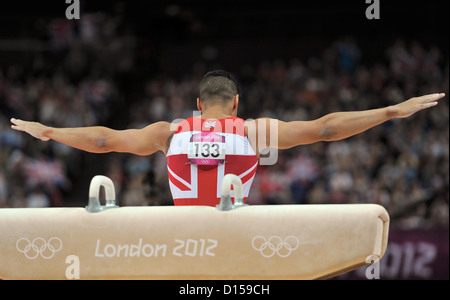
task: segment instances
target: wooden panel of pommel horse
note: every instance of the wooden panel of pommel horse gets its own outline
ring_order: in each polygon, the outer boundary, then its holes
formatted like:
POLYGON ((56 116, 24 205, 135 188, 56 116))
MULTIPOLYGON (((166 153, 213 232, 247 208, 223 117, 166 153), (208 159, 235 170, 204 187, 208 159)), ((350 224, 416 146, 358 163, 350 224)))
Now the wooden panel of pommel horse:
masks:
POLYGON ((290 279, 325 279, 367 265, 367 257, 381 258, 386 251, 389 226, 389 215, 383 207, 376 205, 292 205, 250 206, 242 204, 242 185, 238 177, 230 174, 226 176, 223 183, 221 203, 216 208, 203 206, 133 207, 116 207, 114 188, 111 180, 104 176, 96 176, 91 181, 89 204, 86 208, 24 208, 0 210, 0 279, 194 279, 248 279, 267 280, 290 279), (101 186, 105 187, 106 205, 100 205, 99 196, 101 186), (235 203, 231 204, 230 186, 234 187, 235 203))

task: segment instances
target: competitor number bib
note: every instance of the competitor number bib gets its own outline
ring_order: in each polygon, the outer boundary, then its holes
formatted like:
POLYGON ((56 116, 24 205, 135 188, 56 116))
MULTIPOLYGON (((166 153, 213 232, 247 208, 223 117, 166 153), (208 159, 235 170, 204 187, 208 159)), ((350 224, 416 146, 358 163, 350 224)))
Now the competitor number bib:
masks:
POLYGON ((212 132, 203 132, 201 133, 193 134, 190 140, 188 151, 188 158, 190 163, 200 165, 214 165, 223 164, 225 160, 225 151, 226 147, 225 141, 225 137, 219 134, 212 132))

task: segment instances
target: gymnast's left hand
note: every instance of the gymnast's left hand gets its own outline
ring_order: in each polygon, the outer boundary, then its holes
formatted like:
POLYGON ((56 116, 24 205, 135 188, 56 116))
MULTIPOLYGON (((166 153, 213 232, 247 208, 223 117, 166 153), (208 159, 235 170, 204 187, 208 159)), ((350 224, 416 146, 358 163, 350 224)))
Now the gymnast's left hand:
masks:
POLYGON ((49 128, 37 122, 29 122, 13 118, 10 120, 14 125, 11 126, 12 129, 25 132, 29 134, 34 137, 43 141, 48 141, 49 139, 45 134, 48 130, 49 128))
POLYGON ((388 108, 389 114, 397 118, 407 118, 412 115, 419 111, 433 107, 438 105, 439 100, 445 97, 445 93, 439 93, 435 94, 432 94, 419 97, 412 98, 404 102, 388 108))

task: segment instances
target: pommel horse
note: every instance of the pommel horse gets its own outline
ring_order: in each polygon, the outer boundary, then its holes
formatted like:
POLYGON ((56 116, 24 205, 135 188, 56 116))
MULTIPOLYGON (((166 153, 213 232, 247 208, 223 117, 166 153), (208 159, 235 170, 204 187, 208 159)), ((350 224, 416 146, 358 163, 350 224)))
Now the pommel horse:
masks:
POLYGON ((243 279, 270 280, 293 279, 326 279, 369 264, 368 258, 381 259, 386 251, 389 227, 389 215, 383 207, 371 204, 351 205, 270 205, 253 206, 244 204, 241 181, 237 176, 230 174, 223 179, 221 203, 216 207, 197 206, 137 207, 117 207, 112 180, 104 176, 95 176, 91 182, 88 205, 84 208, 30 208, 0 209, 0 279, 58 279, 191 279, 243 279), (100 205, 100 192, 102 186, 105 192, 105 205, 100 205))

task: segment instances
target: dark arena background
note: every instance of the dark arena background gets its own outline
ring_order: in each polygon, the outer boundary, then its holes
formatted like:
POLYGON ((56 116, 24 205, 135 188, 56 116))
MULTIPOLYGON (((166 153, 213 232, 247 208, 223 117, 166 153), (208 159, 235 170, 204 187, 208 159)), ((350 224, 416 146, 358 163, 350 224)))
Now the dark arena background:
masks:
MULTIPOLYGON (((120 206, 172 205, 164 154, 142 157, 125 154, 89 154, 52 141, 44 142, 10 129, 10 117, 38 121, 46 125, 59 127, 104 126, 116 129, 141 128, 151 123, 190 117, 196 108, 199 81, 209 69, 224 69, 234 74, 241 86, 239 115, 243 118, 271 117, 286 121, 315 119, 332 112, 380 108, 417 96, 439 92, 449 94, 449 1, 380 1, 380 18, 369 20, 366 16, 367 5, 365 0, 295 2, 263 1, 115 1, 80 0, 80 19, 67 19, 65 0, 5 2, 0 4, 0 208, 45 207, 83 207, 87 204, 89 183, 93 176, 102 174, 114 180, 120 206)), ((344 141, 314 144, 280 152, 275 166, 260 166, 248 200, 252 205, 377 203, 385 207, 391 217, 388 251, 381 262, 381 279, 435 280, 449 278, 449 113, 447 96, 438 107, 417 114, 409 119, 391 121, 344 141)), ((340 276, 335 279, 366 279, 363 268, 340 276)))

